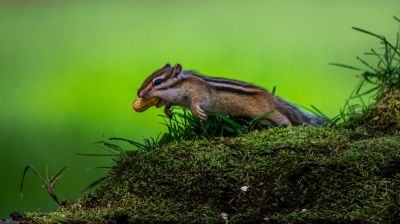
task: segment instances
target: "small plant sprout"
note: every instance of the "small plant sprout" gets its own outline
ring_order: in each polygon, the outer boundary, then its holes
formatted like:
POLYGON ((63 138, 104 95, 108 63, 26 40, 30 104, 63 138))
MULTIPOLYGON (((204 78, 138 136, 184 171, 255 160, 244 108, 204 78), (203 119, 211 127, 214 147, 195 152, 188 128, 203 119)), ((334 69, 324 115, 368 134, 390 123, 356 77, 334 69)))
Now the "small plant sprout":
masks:
POLYGON ((67 168, 66 166, 61 169, 56 175, 50 178, 49 179, 48 172, 48 167, 46 167, 46 176, 44 177, 40 174, 36 168, 30 165, 27 165, 24 170, 23 173, 20 186, 20 194, 22 199, 23 197, 23 186, 25 177, 28 171, 31 170, 35 175, 41 179, 43 186, 51 197, 58 205, 62 207, 66 205, 66 201, 64 201, 60 200, 54 191, 55 185, 58 181, 60 178, 62 174, 66 169, 67 168))

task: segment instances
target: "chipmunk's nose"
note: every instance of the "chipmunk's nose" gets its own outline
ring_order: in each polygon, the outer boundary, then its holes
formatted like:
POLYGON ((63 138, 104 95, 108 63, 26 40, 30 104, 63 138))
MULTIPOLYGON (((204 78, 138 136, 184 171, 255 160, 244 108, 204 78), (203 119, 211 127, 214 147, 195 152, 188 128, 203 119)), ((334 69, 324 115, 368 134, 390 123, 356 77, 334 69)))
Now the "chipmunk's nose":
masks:
POLYGON ((144 89, 140 89, 138 92, 138 97, 141 98, 145 98, 147 91, 144 89))
POLYGON ((149 91, 143 90, 139 92, 138 93, 138 97, 141 98, 149 98, 149 91))

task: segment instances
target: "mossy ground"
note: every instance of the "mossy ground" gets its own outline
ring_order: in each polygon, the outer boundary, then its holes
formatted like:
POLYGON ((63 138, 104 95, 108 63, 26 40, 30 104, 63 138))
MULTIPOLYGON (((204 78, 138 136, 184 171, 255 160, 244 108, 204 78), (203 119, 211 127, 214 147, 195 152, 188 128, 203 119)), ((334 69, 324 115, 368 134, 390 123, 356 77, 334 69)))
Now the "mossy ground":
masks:
POLYGON ((111 170, 105 182, 96 190, 71 205, 48 214, 30 213, 25 215, 26 222, 49 223, 196 223, 353 223, 394 223, 400 221, 400 133, 396 132, 380 137, 369 135, 361 131, 316 127, 294 127, 292 128, 273 128, 262 131, 256 131, 236 138, 218 138, 211 140, 197 140, 173 142, 157 149, 148 151, 122 153, 116 160, 116 164, 111 170), (242 186, 248 186, 245 192, 242 186), (224 220, 222 213, 227 215, 224 220))

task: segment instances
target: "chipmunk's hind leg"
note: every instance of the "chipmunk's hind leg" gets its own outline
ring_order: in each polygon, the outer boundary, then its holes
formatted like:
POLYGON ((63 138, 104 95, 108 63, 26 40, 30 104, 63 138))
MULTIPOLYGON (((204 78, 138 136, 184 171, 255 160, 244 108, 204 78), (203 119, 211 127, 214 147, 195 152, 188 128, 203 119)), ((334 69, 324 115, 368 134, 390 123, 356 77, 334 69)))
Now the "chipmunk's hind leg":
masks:
POLYGON ((253 113, 247 116, 253 119, 261 119, 258 121, 261 125, 270 126, 272 123, 272 125, 285 126, 292 126, 292 124, 290 120, 285 116, 281 113, 277 111, 272 111, 260 115, 260 113, 255 114, 253 113))
POLYGON ((292 126, 292 124, 288 118, 279 112, 278 111, 274 111, 265 119, 267 120, 261 120, 260 123, 264 125, 267 125, 271 123, 268 121, 272 121, 275 124, 279 126, 292 126))

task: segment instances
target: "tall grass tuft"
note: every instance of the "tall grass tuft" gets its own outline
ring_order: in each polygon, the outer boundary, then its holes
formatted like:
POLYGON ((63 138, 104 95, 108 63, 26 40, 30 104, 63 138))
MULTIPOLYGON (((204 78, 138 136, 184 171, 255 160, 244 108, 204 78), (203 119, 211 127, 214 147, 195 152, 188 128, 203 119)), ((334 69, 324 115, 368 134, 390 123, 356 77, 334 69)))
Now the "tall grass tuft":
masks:
MULTIPOLYGON (((378 49, 371 48, 368 52, 364 53, 364 57, 357 56, 356 59, 360 62, 361 67, 336 63, 331 63, 331 64, 360 72, 359 76, 360 80, 351 93, 340 112, 332 121, 332 124, 343 123, 349 122, 354 117, 358 116, 363 113, 365 108, 371 106, 370 99, 374 103, 384 99, 387 95, 400 90, 400 28, 395 41, 389 41, 386 37, 364 29, 356 27, 353 27, 354 30, 378 39, 380 46, 378 49), (373 63, 369 61, 374 61, 373 63)), ((398 17, 394 17, 395 20, 400 23, 400 19, 398 17)))
POLYGON ((181 139, 204 138, 232 136, 236 136, 255 130, 270 127, 261 125, 260 121, 268 117, 272 112, 268 112, 261 116, 253 119, 245 118, 233 118, 226 115, 212 115, 206 120, 202 120, 196 117, 188 110, 184 108, 175 108, 171 119, 164 115, 160 115, 163 119, 168 131, 165 138, 177 140, 181 139))

